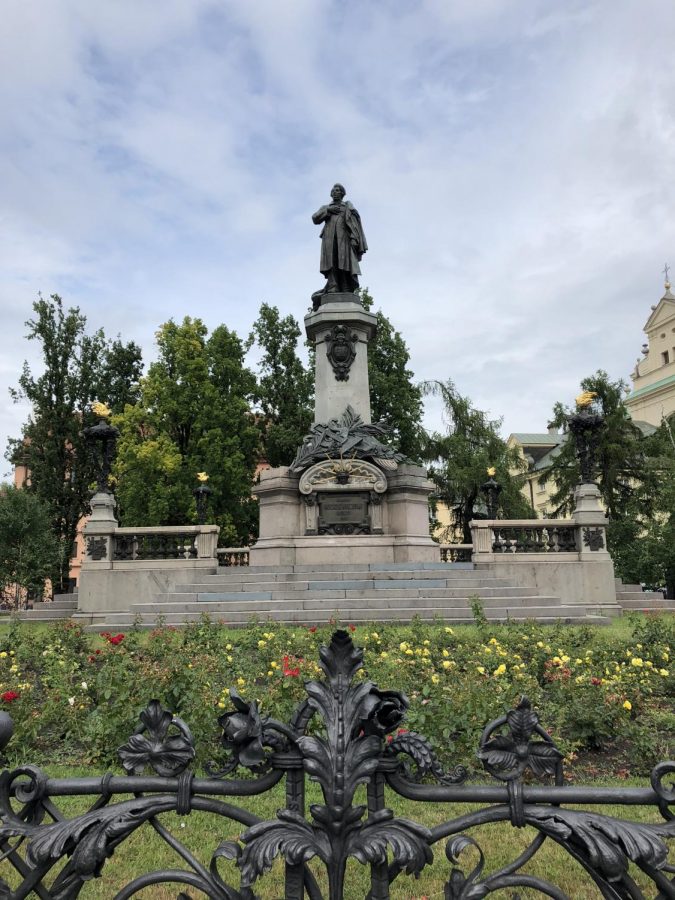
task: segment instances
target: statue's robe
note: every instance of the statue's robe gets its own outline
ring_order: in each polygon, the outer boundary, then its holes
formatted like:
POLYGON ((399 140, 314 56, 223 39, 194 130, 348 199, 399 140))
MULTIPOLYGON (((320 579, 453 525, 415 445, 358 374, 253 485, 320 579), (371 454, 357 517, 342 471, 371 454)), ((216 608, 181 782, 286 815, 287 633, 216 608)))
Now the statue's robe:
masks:
POLYGON ((348 202, 341 202, 341 212, 336 215, 329 212, 328 206, 322 206, 312 217, 315 224, 326 223, 320 234, 322 242, 321 247, 320 270, 328 279, 332 271, 338 269, 353 276, 361 275, 359 261, 368 248, 358 211, 348 202), (351 245, 353 239, 356 246, 351 245))

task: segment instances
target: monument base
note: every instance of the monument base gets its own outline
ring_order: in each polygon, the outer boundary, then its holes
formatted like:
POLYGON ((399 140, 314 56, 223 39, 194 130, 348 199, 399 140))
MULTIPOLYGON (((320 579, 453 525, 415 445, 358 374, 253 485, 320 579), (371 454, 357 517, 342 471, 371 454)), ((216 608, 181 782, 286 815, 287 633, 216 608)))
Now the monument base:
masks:
POLYGON ((377 504, 377 533, 329 534, 311 533, 312 518, 308 513, 308 504, 314 502, 300 492, 300 477, 285 467, 262 472, 260 482, 254 489, 260 503, 260 536, 256 544, 250 549, 250 566, 275 565, 370 564, 408 562, 439 562, 439 547, 429 537, 428 498, 432 486, 423 467, 403 464, 387 474, 387 491, 372 500, 377 504))

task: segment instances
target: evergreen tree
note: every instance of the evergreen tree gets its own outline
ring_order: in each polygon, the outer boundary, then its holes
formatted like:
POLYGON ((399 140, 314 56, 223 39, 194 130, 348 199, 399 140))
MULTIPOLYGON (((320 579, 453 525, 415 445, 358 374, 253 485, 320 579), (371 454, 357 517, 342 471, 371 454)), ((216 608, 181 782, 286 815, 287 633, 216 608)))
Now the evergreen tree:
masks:
POLYGON ((301 334, 299 324, 291 314, 282 318, 277 307, 263 303, 249 339, 249 347, 255 342, 262 349, 255 399, 261 413, 258 422, 261 432, 263 458, 273 467, 290 464, 313 420, 313 394, 314 384, 313 373, 305 368, 297 353, 298 340, 301 334))
MULTIPOLYGON (((141 371, 141 352, 133 342, 125 345, 119 340, 110 343, 101 329, 89 335, 86 331, 86 319, 77 307, 64 310, 61 298, 54 294, 48 299, 41 298, 32 305, 36 316, 27 322, 28 339, 39 342, 44 368, 42 374, 36 377, 25 362, 18 388, 10 391, 15 402, 28 401, 31 405, 31 413, 20 438, 11 440, 7 456, 15 464, 26 464, 29 473, 27 487, 50 508, 52 534, 69 549, 74 542, 79 521, 88 511, 88 502, 98 465, 82 434, 83 427, 94 424, 97 420, 88 410, 88 404, 95 399, 103 400, 118 409, 125 400, 132 397, 141 371)), ((66 590, 69 574, 69 555, 64 554, 58 570, 51 573, 51 581, 60 590, 66 590)))
POLYGON ((186 317, 180 325, 170 321, 159 328, 157 339, 159 355, 141 381, 139 401, 112 420, 121 432, 114 468, 121 519, 131 525, 183 525, 197 520, 193 490, 197 485, 196 472, 207 471, 212 489, 209 520, 221 526, 221 543, 248 542, 256 526, 256 505, 251 496, 253 476, 259 453, 259 433, 249 406, 255 392, 255 377, 244 365, 245 347, 235 333, 221 325, 209 335, 201 320, 186 317))
MULTIPOLYGON (((414 374, 408 367, 410 357, 405 341, 382 311, 377 310, 377 336, 368 346, 368 363, 372 420, 377 421, 384 420, 392 429, 391 444, 413 461, 420 459, 422 448, 422 433, 421 422, 423 407, 421 387, 413 382, 414 374)), ((364 308, 371 311, 374 301, 366 288, 360 292, 364 308)))
POLYGON ((445 418, 448 424, 446 434, 434 433, 427 436, 424 451, 424 459, 431 463, 429 475, 436 487, 436 499, 445 504, 450 513, 452 529, 462 535, 462 542, 471 543, 470 523, 484 502, 480 489, 487 479, 487 468, 495 467, 495 480, 501 485, 500 503, 504 518, 531 518, 534 514, 529 504, 521 492, 525 477, 512 474, 523 469, 524 463, 516 448, 509 448, 499 434, 500 420, 489 420, 484 412, 473 407, 469 398, 460 395, 449 379, 443 383, 435 381, 423 383, 424 394, 439 395, 443 401, 445 418))
POLYGON ((35 494, 29 491, 5 485, 0 487, 0 589, 6 602, 14 608, 19 608, 25 598, 32 596, 42 598, 47 580, 54 572, 59 570, 61 558, 68 555, 64 546, 56 537, 50 527, 50 510, 35 494))

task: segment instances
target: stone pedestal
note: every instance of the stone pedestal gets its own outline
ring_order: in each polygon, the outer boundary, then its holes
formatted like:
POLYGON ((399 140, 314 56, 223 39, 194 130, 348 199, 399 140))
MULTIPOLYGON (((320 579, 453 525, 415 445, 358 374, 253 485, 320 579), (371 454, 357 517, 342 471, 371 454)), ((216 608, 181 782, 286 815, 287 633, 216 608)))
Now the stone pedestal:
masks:
MULTIPOLYGON (((250 566, 275 565, 281 566, 366 563, 433 562, 440 560, 438 545, 429 537, 428 498, 432 486, 423 467, 405 464, 386 474, 386 491, 371 491, 370 533, 339 534, 319 534, 317 525, 316 492, 304 494, 300 490, 300 476, 290 473, 287 467, 263 471, 259 482, 253 490, 260 503, 260 538, 250 550, 250 566)), ((340 486, 336 482, 328 487, 332 498, 340 495, 340 486)), ((344 486, 344 492, 360 490, 357 484, 344 486)))
POLYGON ((320 308, 305 317, 305 327, 308 338, 314 343, 316 351, 315 388, 315 422, 324 423, 342 414, 348 406, 352 407, 367 424, 371 422, 367 351, 368 342, 376 335, 377 317, 366 310, 353 294, 338 293, 325 295, 320 308))

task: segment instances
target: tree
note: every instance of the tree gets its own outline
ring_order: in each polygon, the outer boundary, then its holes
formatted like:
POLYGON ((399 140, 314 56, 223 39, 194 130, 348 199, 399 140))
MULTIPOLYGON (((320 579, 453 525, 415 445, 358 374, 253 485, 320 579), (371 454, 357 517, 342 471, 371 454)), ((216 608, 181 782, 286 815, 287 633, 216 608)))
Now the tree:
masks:
POLYGON ((608 540, 618 576, 626 582, 644 583, 653 586, 666 586, 668 597, 675 598, 675 491, 675 414, 668 419, 664 418, 656 432, 643 438, 645 480, 650 486, 651 493, 649 509, 642 502, 643 491, 635 491, 623 515, 611 522, 608 531, 608 540))
POLYGON ((28 491, 5 485, 0 488, 0 589, 6 601, 18 609, 25 598, 30 596, 43 597, 46 581, 59 566, 64 549, 50 528, 50 510, 36 495, 28 491))
MULTIPOLYGON (((413 382, 413 373, 408 367, 410 357, 405 341, 382 311, 377 310, 377 336, 368 346, 368 363, 372 420, 376 421, 383 420, 392 428, 391 442, 402 453, 412 460, 420 459, 422 447, 422 433, 421 422, 423 407, 421 387, 413 382)), ((371 311, 374 300, 365 288, 361 293, 361 299, 365 308, 371 311)))
POLYGON ((157 334, 158 358, 141 381, 139 401, 112 420, 120 430, 117 459, 113 467, 122 522, 135 525, 181 525, 196 521, 195 499, 196 473, 205 470, 210 476, 211 497, 210 520, 221 526, 221 542, 248 542, 256 526, 256 506, 250 493, 259 450, 259 432, 249 406, 255 391, 255 375, 244 366, 244 346, 235 333, 221 325, 210 334, 201 320, 186 317, 180 325, 170 321, 161 326, 157 334))
POLYGON ((295 318, 290 315, 282 318, 278 309, 263 303, 249 339, 249 347, 255 342, 263 351, 259 366, 259 375, 254 397, 261 413, 258 421, 261 431, 263 456, 272 467, 290 464, 312 422, 313 414, 312 408, 314 385, 312 372, 307 370, 297 354, 297 346, 301 331, 295 318))
MULTIPOLYGON (((95 478, 97 464, 83 437, 82 428, 97 421, 87 408, 94 399, 106 400, 115 409, 132 396, 141 371, 141 352, 135 343, 108 342, 102 330, 87 335, 85 318, 77 307, 64 310, 61 298, 53 294, 47 301, 42 297, 32 305, 36 316, 27 322, 29 340, 37 340, 41 349, 44 371, 36 378, 25 362, 18 387, 10 392, 15 401, 27 400, 32 408, 28 422, 24 425, 21 438, 11 440, 7 456, 14 464, 26 464, 30 476, 25 487, 36 494, 50 509, 52 534, 69 549, 74 542, 79 521, 87 512, 91 485, 95 478)), ((66 553, 61 559, 59 569, 51 573, 52 583, 65 591, 69 575, 69 559, 66 553)))
POLYGON ((522 470, 524 464, 516 448, 509 448, 499 434, 500 420, 489 420, 484 412, 473 407, 469 398, 460 396, 452 381, 442 382, 425 382, 422 388, 425 394, 441 395, 447 426, 447 434, 433 433, 427 436, 424 451, 424 459, 431 463, 429 475, 436 487, 436 498, 445 504, 450 512, 453 529, 461 534, 464 543, 471 543, 470 523, 482 501, 481 486, 487 479, 487 467, 495 467, 495 478, 502 488, 500 503, 505 518, 532 518, 533 511, 521 492, 525 477, 512 474, 522 470))
MULTIPOLYGON (((611 381, 605 371, 598 370, 595 374, 582 380, 581 390, 594 392, 604 419, 604 425, 600 432, 597 454, 598 485, 603 503, 612 522, 617 521, 625 516, 630 504, 637 499, 650 510, 653 482, 644 466, 644 449, 642 432, 631 419, 623 400, 627 384, 623 380, 611 381)), ((560 451, 539 479, 542 485, 551 479, 557 487, 552 499, 556 515, 569 513, 573 506, 574 490, 581 478, 573 440, 567 439, 560 446, 560 451)), ((567 431, 569 416, 575 411, 559 402, 554 405, 552 424, 567 431)))

